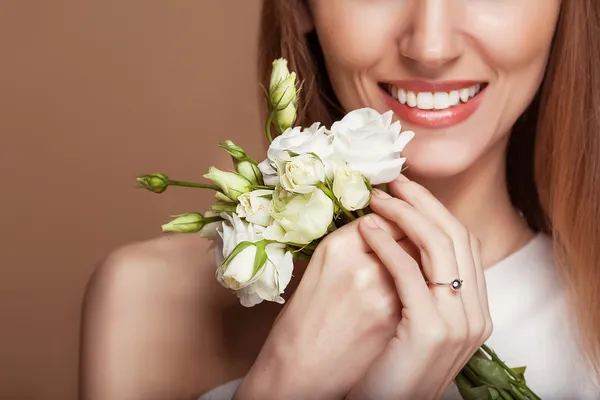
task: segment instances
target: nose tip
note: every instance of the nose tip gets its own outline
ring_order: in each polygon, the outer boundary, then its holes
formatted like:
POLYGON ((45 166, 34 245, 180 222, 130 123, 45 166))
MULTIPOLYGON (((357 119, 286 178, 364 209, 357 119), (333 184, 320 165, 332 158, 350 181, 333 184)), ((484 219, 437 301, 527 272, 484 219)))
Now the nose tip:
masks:
POLYGON ((462 41, 458 26, 459 14, 457 9, 446 0, 420 0, 413 9, 409 24, 400 39, 399 45, 402 56, 412 60, 422 66, 435 68, 446 64, 459 57, 462 52, 462 41))

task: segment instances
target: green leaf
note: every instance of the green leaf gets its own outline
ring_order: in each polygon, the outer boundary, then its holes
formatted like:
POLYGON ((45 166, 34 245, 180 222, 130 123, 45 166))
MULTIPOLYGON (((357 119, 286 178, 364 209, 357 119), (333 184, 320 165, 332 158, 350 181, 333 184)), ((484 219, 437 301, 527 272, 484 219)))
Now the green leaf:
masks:
POLYGON ((511 368, 511 369, 515 375, 516 375, 523 381, 525 381, 525 379, 524 375, 526 371, 526 366, 522 366, 522 367, 511 368))
POLYGON ((504 370, 504 369, 495 362, 485 357, 480 356, 477 354, 468 361, 467 365, 481 380, 483 382, 499 389, 511 390, 510 382, 511 382, 509 375, 504 370))
POLYGON ((470 380, 476 387, 483 386, 487 383, 481 380, 477 374, 467 365, 465 365, 462 371, 466 378, 470 380))
POLYGON ((260 241, 257 245, 256 253, 254 261, 254 265, 252 274, 252 278, 254 278, 257 274, 265 265, 268 259, 268 257, 266 251, 266 244, 264 243, 260 243, 260 241))
POLYGON ((488 390, 490 395, 490 399, 493 400, 502 400, 502 398, 498 390, 492 387, 488 387, 488 390))
POLYGON ((256 244, 252 242, 246 241, 242 242, 240 242, 233 250, 226 259, 222 262, 221 267, 223 269, 223 273, 225 271, 228 264, 238 255, 247 248, 251 246, 255 246, 256 244))

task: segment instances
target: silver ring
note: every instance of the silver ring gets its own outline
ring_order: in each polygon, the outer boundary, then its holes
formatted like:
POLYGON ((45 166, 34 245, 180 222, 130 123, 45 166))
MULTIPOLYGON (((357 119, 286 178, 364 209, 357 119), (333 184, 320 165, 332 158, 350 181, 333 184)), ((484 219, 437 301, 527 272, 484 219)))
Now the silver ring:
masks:
POLYGON ((450 286, 450 288, 454 291, 458 291, 462 288, 463 282, 463 280, 457 278, 448 283, 443 283, 426 281, 427 285, 428 284, 439 286, 450 286))

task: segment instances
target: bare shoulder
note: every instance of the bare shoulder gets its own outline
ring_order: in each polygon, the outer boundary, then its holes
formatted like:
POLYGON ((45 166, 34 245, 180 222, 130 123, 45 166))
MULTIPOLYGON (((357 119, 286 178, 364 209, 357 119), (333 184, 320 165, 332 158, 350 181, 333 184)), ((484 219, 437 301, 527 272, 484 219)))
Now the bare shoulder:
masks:
POLYGON ((125 246, 109 254, 90 279, 85 295, 82 320, 81 399, 123 398, 132 399, 189 399, 202 393, 213 386, 243 374, 252 362, 255 355, 254 351, 234 355, 229 352, 239 339, 234 333, 240 330, 228 325, 246 320, 235 295, 221 287, 214 277, 215 266, 213 254, 208 241, 196 235, 169 236, 125 246), (232 319, 225 319, 223 315, 230 315, 232 319), (241 318, 233 317, 240 312, 241 318))
POLYGON ((202 298, 216 300, 223 300, 223 295, 218 299, 213 299, 212 295, 222 293, 218 290, 219 286, 214 277, 215 266, 213 253, 210 247, 210 242, 198 235, 175 235, 164 236, 147 241, 133 243, 117 249, 110 253, 97 268, 91 278, 88 287, 89 291, 99 290, 128 291, 134 290, 138 296, 146 291, 151 291, 152 295, 168 294, 173 292, 182 293, 193 293, 202 298))

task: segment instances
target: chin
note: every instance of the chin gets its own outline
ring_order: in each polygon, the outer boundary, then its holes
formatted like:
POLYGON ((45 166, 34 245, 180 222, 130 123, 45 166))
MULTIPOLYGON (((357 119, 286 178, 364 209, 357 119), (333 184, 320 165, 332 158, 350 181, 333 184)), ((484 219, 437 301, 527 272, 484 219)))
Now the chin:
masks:
POLYGON ((447 178, 463 174, 465 172, 473 169, 479 159, 478 154, 474 149, 470 149, 462 143, 449 143, 446 141, 438 141, 418 140, 417 137, 406 147, 402 154, 407 160, 405 165, 407 166, 406 175, 414 179, 432 179, 447 178))

